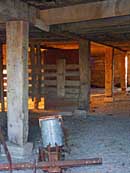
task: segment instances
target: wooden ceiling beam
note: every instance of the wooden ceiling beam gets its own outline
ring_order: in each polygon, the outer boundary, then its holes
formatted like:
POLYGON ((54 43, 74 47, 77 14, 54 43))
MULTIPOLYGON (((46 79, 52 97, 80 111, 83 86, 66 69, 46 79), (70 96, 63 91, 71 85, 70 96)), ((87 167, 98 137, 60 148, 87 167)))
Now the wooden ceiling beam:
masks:
POLYGON ((46 24, 50 25, 66 23, 78 22, 88 20, 100 19, 114 17, 128 15, 130 15, 130 1, 128 0, 105 0, 101 1, 95 2, 81 4, 70 6, 58 8, 49 9, 40 11, 40 17, 44 20, 46 24))
POLYGON ((45 24, 44 20, 42 20, 40 19, 38 13, 39 15, 39 10, 32 6, 26 3, 21 1, 22 0, 1 0, 0 3, 0 21, 1 23, 5 22, 9 20, 25 20, 27 21, 38 28, 45 31, 49 31, 49 26, 45 24))
POLYGON ((50 26, 50 30, 54 32, 54 31, 63 32, 67 31, 76 32, 85 31, 86 33, 88 32, 108 30, 114 30, 112 29, 116 30, 120 28, 122 29, 124 27, 128 27, 130 24, 130 15, 126 16, 122 16, 113 18, 114 17, 110 18, 100 19, 88 21, 77 22, 64 24, 52 25, 50 26))

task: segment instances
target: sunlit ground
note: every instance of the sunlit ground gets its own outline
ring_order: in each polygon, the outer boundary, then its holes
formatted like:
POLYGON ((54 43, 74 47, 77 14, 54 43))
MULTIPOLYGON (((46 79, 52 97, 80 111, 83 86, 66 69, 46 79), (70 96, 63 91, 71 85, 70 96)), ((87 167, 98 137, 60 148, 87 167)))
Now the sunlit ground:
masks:
MULTIPOLYGON (((69 100, 67 101, 63 99, 52 98, 48 99, 45 101, 44 97, 42 97, 39 103, 37 108, 35 107, 36 103, 35 101, 30 98, 28 100, 28 106, 29 110, 38 110, 39 112, 43 111, 45 107, 45 102, 46 104, 46 110, 55 111, 70 111, 73 109, 70 109, 71 107, 73 108, 78 107, 78 101, 73 101, 69 100), (68 108, 69 106, 69 109, 68 108)), ((104 101, 105 96, 104 91, 105 93, 104 89, 98 88, 93 88, 91 89, 90 106, 90 111, 95 107, 104 105, 105 102, 104 101)), ((120 88, 115 88, 114 92, 114 96, 113 97, 115 101, 124 100, 130 100, 130 89, 128 86, 126 94, 122 93, 120 88)), ((5 102, 5 111, 7 111, 7 99, 6 97, 4 98, 5 102)), ((2 109, 2 105, 0 102, 0 112, 2 109)))
MULTIPOLYGON (((29 110, 31 110, 35 109, 35 101, 32 100, 32 98, 29 98, 28 101, 28 106, 29 110)), ((39 109, 43 110, 44 108, 44 98, 41 98, 41 100, 38 104, 38 109, 39 109)), ((5 96, 4 100, 5 104, 4 102, 5 111, 7 111, 7 99, 5 96)), ((2 105, 0 102, 0 112, 2 109, 2 105)))

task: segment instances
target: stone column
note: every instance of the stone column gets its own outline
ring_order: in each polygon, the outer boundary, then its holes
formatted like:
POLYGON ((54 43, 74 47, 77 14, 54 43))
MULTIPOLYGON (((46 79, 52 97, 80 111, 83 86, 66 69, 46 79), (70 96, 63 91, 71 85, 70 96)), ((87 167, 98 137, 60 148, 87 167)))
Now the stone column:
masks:
POLYGON ((64 97, 65 95, 65 59, 63 58, 59 58, 57 61, 57 95, 60 97, 64 97))
POLYGON ((105 97, 106 95, 105 101, 111 101, 113 100, 112 96, 113 98, 113 86, 114 82, 113 77, 113 48, 107 47, 105 50, 105 97))
POLYGON ((83 110, 89 111, 90 103, 90 87, 91 83, 90 74, 90 42, 87 40, 82 40, 82 38, 79 42, 79 60, 80 76, 80 103, 79 105, 80 109, 85 109, 83 110))
POLYGON ((7 96, 8 110, 7 114, 8 118, 8 140, 12 143, 16 144, 22 147, 27 142, 28 134, 28 41, 29 27, 28 22, 22 21, 8 21, 6 24, 6 33, 7 39, 6 37, 7 49, 7 96))
POLYGON ((121 53, 119 59, 120 57, 119 64, 120 75, 120 79, 121 89, 124 94, 126 91, 127 85, 127 81, 126 77, 127 79, 126 68, 126 56, 125 58, 126 54, 127 53, 121 53))

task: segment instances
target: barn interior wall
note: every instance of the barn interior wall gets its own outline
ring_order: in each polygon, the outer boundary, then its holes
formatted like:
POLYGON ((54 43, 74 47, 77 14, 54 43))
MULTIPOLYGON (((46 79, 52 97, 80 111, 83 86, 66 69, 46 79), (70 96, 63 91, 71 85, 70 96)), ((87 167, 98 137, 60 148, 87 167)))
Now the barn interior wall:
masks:
MULTIPOLYGON (((60 99, 57 95, 57 60, 60 59, 65 59, 65 94, 64 99, 73 100, 77 102, 78 103, 79 102, 80 92, 80 87, 79 60, 79 54, 78 50, 70 50, 52 49, 48 49, 40 50, 40 54, 39 55, 40 60, 39 62, 37 57, 38 55, 37 47, 35 51, 34 49, 34 56, 37 60, 36 61, 38 62, 34 65, 33 66, 34 61, 33 60, 31 64, 31 57, 32 55, 29 51, 29 96, 32 100, 33 102, 35 97, 38 97, 38 102, 39 102, 45 98, 47 102, 49 102, 51 98, 55 98, 60 99), (37 63, 41 63, 38 65, 37 63), (37 81, 40 80, 40 82, 37 81)), ((91 69, 91 86, 94 87, 104 87, 105 79, 105 67, 104 56, 92 56, 92 54, 90 59, 91 69)), ((119 64, 119 60, 118 57, 114 57, 114 82, 115 86, 120 86, 119 64)), ((6 67, 6 47, 4 44, 3 49, 3 68, 5 71, 6 67)), ((4 70, 3 81, 4 89, 3 93, 6 98, 6 87, 7 77, 5 72, 4 70)), ((128 85, 130 85, 130 68, 128 68, 128 81, 128 85)), ((128 67, 130 62, 128 60, 128 67)))

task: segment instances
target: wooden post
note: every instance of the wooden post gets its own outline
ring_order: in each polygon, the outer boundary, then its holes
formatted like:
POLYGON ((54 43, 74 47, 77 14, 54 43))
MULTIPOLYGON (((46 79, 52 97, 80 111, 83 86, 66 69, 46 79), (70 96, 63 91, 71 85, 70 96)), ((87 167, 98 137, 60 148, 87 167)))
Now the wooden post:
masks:
POLYGON ((34 44, 33 42, 30 46, 30 52, 31 60, 32 74, 32 99, 34 102, 34 109, 38 109, 38 101, 39 103, 37 95, 38 84, 37 80, 38 82, 37 77, 37 72, 39 71, 39 67, 37 65, 38 60, 37 57, 37 49, 34 44))
POLYGON ((31 82, 32 86, 31 91, 32 100, 34 101, 35 93, 35 45, 34 44, 30 44, 30 53, 31 67, 31 76, 32 78, 31 82))
POLYGON ((8 21, 6 24, 6 33, 7 41, 6 39, 7 47, 7 95, 8 111, 7 116, 8 114, 8 140, 11 142, 20 146, 22 146, 27 142, 28 134, 28 39, 29 27, 28 22, 22 21, 8 21))
POLYGON ((130 85, 130 52, 127 52, 127 81, 129 87, 130 85))
POLYGON ((60 97, 64 97, 65 95, 65 59, 63 58, 59 59, 57 61, 57 95, 60 97))
POLYGON ((35 48, 34 42, 33 44, 30 45, 30 49, 31 53, 30 52, 31 57, 31 61, 32 73, 32 98, 34 102, 34 109, 38 109, 39 108, 38 104, 39 106, 39 102, 41 98, 41 53, 40 44, 37 44, 35 48))
POLYGON ((3 73, 3 55, 2 42, 0 45, 0 95, 1 107, 1 111, 4 112, 5 110, 4 97, 4 86, 3 73))
POLYGON ((79 60, 80 76, 80 102, 79 106, 81 110, 82 109, 89 111, 90 103, 90 87, 91 83, 90 78, 90 42, 86 40, 80 40, 79 43, 79 60))
POLYGON ((114 83, 113 76, 113 48, 107 47, 105 50, 105 96, 107 97, 106 100, 107 102, 107 98, 109 101, 112 101, 113 93, 113 81, 114 83))
POLYGON ((42 77, 41 72, 41 49, 40 44, 41 43, 37 44, 36 50, 37 54, 37 94, 38 104, 41 100, 41 75, 42 77))
POLYGON ((121 53, 120 55, 119 66, 120 70, 119 68, 120 72, 120 79, 121 89, 124 94, 126 91, 127 85, 127 81, 126 76, 127 78, 126 71, 126 62, 125 64, 126 60, 126 56, 125 58, 126 54, 127 53, 121 53))
POLYGON ((46 51, 42 50, 41 51, 41 93, 43 104, 43 109, 46 109, 46 100, 44 95, 45 91, 45 84, 43 83, 45 78, 44 75, 45 77, 45 67, 44 69, 45 61, 46 51))

